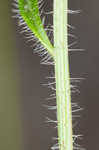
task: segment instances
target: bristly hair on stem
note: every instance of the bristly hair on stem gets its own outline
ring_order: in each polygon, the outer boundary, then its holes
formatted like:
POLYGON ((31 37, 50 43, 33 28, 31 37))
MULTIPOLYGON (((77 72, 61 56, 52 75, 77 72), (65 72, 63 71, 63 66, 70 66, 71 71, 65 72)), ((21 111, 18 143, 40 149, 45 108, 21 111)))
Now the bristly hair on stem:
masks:
POLYGON ((57 123, 57 127, 58 137, 56 138, 57 142, 52 148, 52 150, 57 150, 55 149, 64 150, 69 150, 78 149, 82 150, 84 149, 77 144, 77 140, 81 138, 81 135, 73 135, 73 122, 75 118, 79 117, 80 116, 76 113, 81 110, 82 110, 78 104, 74 102, 71 102, 71 97, 72 97, 71 93, 80 92, 74 84, 74 83, 78 82, 83 78, 71 78, 70 80, 69 56, 69 52, 74 51, 83 51, 83 49, 78 49, 72 48, 77 42, 75 41, 69 44, 68 45, 68 41, 69 37, 74 39, 74 40, 78 38, 74 35, 68 32, 68 28, 73 29, 74 29, 74 27, 68 24, 68 14, 75 14, 73 15, 80 13, 80 10, 72 10, 68 9, 68 0, 53 0, 53 8, 54 9, 49 12, 47 10, 47 12, 43 10, 44 5, 44 1, 42 0, 13 0, 13 7, 14 7, 13 11, 15 14, 14 18, 18 18, 19 22, 18 23, 20 27, 21 25, 21 33, 25 32, 26 36, 28 42, 33 41, 31 40, 35 41, 35 47, 34 52, 39 54, 43 58, 41 62, 41 64, 53 65, 55 74, 54 76, 47 78, 52 80, 54 81, 48 82, 48 88, 49 88, 54 91, 47 100, 56 99, 56 106, 46 106, 51 110, 55 110, 57 119, 56 121, 47 117, 47 122, 53 123, 57 123), (45 16, 42 15, 53 15, 53 25, 48 25, 45 30, 44 28, 45 16), (52 31, 54 41, 49 40, 49 35, 52 31))

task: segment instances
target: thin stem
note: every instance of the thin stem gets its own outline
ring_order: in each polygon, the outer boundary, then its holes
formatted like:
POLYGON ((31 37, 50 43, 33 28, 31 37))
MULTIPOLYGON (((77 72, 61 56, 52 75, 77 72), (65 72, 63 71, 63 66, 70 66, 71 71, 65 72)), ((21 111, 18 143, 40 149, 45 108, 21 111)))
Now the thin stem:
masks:
POLYGON ((67 0, 54 0, 54 43, 55 61, 55 68, 56 86, 56 93, 57 101, 56 99, 57 107, 57 112, 58 128, 59 150, 73 150, 73 146, 72 131, 72 116, 71 105, 71 101, 70 82, 69 67, 68 48, 68 39, 67 32, 68 34, 67 25, 68 16, 67 13, 68 5, 67 0))

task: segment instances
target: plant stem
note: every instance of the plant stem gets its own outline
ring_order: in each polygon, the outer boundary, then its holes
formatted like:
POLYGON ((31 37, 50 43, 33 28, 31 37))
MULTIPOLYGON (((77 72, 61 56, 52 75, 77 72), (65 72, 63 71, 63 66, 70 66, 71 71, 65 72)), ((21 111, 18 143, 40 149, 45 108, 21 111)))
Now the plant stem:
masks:
POLYGON ((67 30, 68 16, 67 12, 68 8, 68 0, 54 0, 54 43, 55 61, 55 69, 56 87, 56 94, 57 112, 58 130, 58 138, 59 150, 73 150, 73 146, 72 131, 72 118, 71 101, 71 97, 70 84, 69 65, 68 46, 68 28, 67 30))

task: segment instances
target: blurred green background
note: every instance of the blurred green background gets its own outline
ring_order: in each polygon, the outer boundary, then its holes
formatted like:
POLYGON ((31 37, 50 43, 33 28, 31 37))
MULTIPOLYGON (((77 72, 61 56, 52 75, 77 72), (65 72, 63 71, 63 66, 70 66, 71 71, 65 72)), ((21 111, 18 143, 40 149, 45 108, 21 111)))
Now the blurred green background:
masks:
MULTIPOLYGON (((53 118, 55 114, 49 111, 41 105, 46 105, 50 102, 45 101, 45 98, 49 97, 50 90, 46 87, 42 87, 41 84, 48 82, 43 78, 51 74, 53 67, 40 65, 40 59, 37 54, 33 54, 33 49, 30 45, 26 43, 26 40, 23 35, 19 34, 20 29, 17 25, 17 20, 12 19, 12 15, 11 10, 12 9, 11 0, 0 0, 0 65, 0 150, 42 150, 51 149, 51 147, 56 141, 50 139, 56 135, 56 130, 52 124, 45 124, 45 117, 53 118)), ((97 0, 91 0, 83 1, 79 0, 73 1, 74 0, 69 0, 69 8, 76 9, 82 9, 81 14, 69 16, 69 22, 77 28, 73 31, 69 31, 75 34, 78 38, 78 44, 73 48, 83 48, 87 50, 83 52, 70 53, 70 69, 72 77, 81 77, 86 78, 78 87, 80 91, 80 94, 73 97, 83 108, 84 106, 84 111, 80 112, 81 118, 76 120, 78 123, 75 129, 78 134, 84 134, 84 139, 82 140, 82 144, 86 149, 95 150, 99 150, 99 120, 98 116, 99 112, 99 51, 99 9, 98 11, 99 1, 97 0)), ((52 10, 52 3, 50 0, 46 0, 46 3, 44 9, 48 10, 51 8, 52 10)), ((48 17, 49 22, 51 22, 53 18, 48 17)), ((52 101, 49 103, 53 104, 56 103, 52 101)))
POLYGON ((3 0, 1 0, 0 9, 0 53, 0 150, 22 150, 23 145, 22 142, 22 135, 23 137, 22 128, 22 118, 20 114, 20 99, 21 101, 20 94, 19 75, 17 68, 19 66, 17 65, 18 59, 18 54, 17 50, 15 46, 15 36, 13 33, 11 18, 11 14, 10 10, 11 6, 11 1, 3 0))

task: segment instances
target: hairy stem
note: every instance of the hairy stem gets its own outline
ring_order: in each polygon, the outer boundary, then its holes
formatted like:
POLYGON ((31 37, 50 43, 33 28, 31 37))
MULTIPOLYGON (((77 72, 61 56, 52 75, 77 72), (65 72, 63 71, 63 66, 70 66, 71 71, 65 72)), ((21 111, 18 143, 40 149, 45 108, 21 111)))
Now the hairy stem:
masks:
POLYGON ((67 0, 54 0, 54 43, 55 61, 55 68, 56 86, 56 95, 57 101, 56 99, 57 107, 57 112, 58 130, 58 138, 59 150, 73 150, 73 146, 72 131, 72 116, 71 105, 71 101, 70 82, 69 68, 68 43, 68 31, 67 27, 68 19, 67 8, 68 10, 68 4, 67 0))

